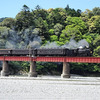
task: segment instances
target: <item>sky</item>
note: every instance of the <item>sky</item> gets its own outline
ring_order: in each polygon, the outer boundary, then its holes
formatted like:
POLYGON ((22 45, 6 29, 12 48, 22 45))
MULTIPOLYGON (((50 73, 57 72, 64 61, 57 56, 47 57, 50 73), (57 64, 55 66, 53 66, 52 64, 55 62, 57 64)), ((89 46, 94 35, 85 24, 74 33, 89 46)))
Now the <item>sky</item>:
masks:
POLYGON ((55 8, 65 8, 68 4, 70 8, 74 8, 75 10, 79 9, 82 10, 83 13, 86 9, 92 10, 94 7, 100 7, 100 0, 1 0, 0 3, 0 18, 5 17, 10 17, 15 18, 15 17, 21 10, 24 4, 28 6, 29 8, 34 10, 37 5, 38 5, 42 8, 44 9, 55 8))

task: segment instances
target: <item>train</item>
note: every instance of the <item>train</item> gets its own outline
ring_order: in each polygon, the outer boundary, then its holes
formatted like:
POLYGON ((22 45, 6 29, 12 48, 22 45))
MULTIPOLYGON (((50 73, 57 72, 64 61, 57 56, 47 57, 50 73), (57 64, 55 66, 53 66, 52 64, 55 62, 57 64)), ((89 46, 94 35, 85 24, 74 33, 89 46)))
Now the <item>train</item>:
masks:
POLYGON ((74 49, 62 48, 40 48, 38 49, 0 49, 0 56, 33 56, 31 57, 38 56, 61 56, 76 57, 80 57, 81 56, 82 57, 87 56, 91 56, 92 54, 90 49, 88 48, 78 48, 74 49))

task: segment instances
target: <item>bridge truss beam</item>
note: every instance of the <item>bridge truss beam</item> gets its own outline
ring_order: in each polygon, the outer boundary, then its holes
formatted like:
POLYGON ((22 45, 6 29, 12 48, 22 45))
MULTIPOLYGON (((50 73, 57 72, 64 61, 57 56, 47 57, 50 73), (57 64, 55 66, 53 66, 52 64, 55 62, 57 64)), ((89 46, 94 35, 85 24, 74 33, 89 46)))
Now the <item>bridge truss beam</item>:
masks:
POLYGON ((0 56, 0 60, 3 61, 34 61, 47 62, 74 62, 87 63, 100 63, 100 57, 35 57, 21 56, 0 56))

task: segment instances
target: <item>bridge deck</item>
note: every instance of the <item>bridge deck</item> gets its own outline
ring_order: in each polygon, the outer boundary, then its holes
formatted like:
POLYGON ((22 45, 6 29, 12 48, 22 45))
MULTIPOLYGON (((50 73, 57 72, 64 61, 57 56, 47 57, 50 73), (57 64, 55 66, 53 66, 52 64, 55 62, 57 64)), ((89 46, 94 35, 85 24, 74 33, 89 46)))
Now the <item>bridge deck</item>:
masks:
POLYGON ((100 63, 100 57, 35 57, 21 56, 0 56, 0 60, 2 61, 6 60, 4 61, 34 61, 47 62, 75 62, 88 63, 100 63))

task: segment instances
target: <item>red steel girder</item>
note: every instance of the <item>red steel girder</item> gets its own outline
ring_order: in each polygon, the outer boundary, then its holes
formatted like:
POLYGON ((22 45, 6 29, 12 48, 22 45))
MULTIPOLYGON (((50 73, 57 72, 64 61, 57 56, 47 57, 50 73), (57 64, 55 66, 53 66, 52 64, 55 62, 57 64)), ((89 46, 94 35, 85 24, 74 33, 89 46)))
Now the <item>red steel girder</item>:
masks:
POLYGON ((100 57, 38 57, 37 56, 36 61, 50 62, 74 62, 87 63, 100 63, 100 57))
POLYGON ((100 63, 100 57, 66 57, 65 60, 65 62, 74 62, 87 63, 100 63))
POLYGON ((23 56, 0 56, 0 60, 2 61, 6 60, 4 61, 32 61, 30 60, 35 61, 35 58, 31 57, 23 56))
POLYGON ((38 57, 37 56, 36 61, 45 62, 64 62, 65 61, 65 57, 38 57))
POLYGON ((47 62, 74 62, 87 63, 100 63, 100 57, 35 57, 21 56, 0 56, 0 60, 2 61, 6 60, 4 61, 34 61, 47 62))

